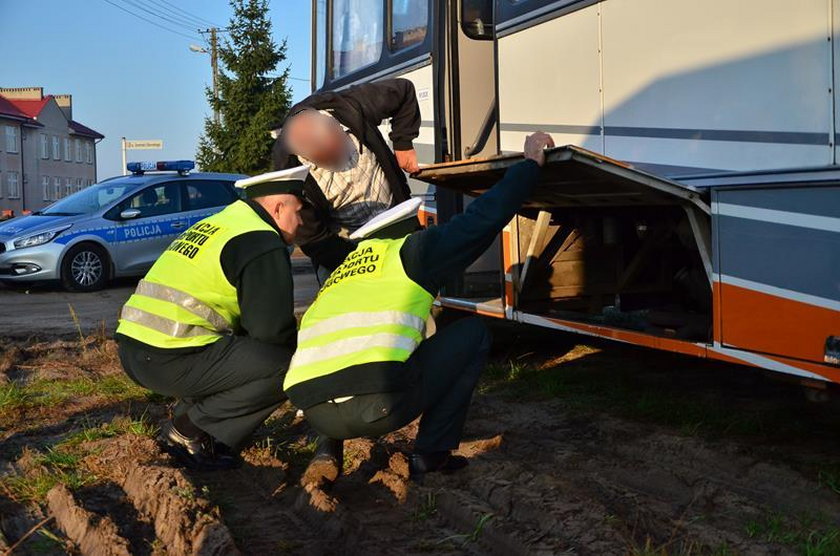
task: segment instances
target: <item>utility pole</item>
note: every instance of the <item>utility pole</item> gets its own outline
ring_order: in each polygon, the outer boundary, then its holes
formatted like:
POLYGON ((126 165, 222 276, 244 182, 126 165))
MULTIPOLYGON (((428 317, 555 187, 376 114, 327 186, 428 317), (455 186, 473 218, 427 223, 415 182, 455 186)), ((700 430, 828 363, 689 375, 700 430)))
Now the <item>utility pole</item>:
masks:
MULTIPOLYGON (((220 29, 216 27, 205 29, 198 29, 198 32, 202 34, 208 33, 210 36, 209 40, 210 46, 209 52, 206 48, 196 45, 190 45, 190 50, 197 53, 204 53, 210 55, 212 72, 212 83, 213 97, 214 101, 218 101, 218 42, 217 33, 220 31, 226 31, 226 29, 220 29)), ((213 117, 216 124, 220 124, 220 115, 218 110, 214 105, 214 113, 213 117)))
MULTIPOLYGON (((217 37, 217 28, 214 27, 210 29, 210 44, 211 50, 210 54, 211 58, 213 95, 214 101, 218 102, 218 60, 217 37)), ((220 122, 220 116, 217 108, 214 104, 214 122, 218 125, 220 122)))

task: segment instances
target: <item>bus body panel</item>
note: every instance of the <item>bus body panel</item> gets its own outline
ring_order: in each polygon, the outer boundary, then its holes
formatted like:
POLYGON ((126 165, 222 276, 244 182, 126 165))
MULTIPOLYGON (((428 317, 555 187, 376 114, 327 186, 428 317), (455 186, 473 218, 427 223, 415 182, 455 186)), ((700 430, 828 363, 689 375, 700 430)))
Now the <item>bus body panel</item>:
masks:
POLYGON ((671 175, 705 172, 820 166, 834 162, 834 106, 836 99, 832 85, 832 50, 829 1, 820 0, 792 3, 786 0, 758 0, 693 2, 689 0, 606 0, 502 36, 498 41, 500 113, 503 150, 519 150, 525 134, 540 129, 556 134, 562 143, 571 143, 671 175))
POLYGON ((720 297, 720 342, 725 346, 817 362, 825 362, 827 341, 830 336, 840 335, 840 186, 782 186, 770 188, 742 188, 713 190, 717 254, 715 261, 716 292, 720 297))
POLYGON ((598 45, 598 13, 596 7, 582 10, 545 22, 524 31, 505 36, 498 40, 499 112, 501 135, 501 151, 506 152, 520 152, 526 135, 538 130, 551 133, 557 144, 574 144, 603 154, 603 141, 601 133, 600 75, 598 45))
MULTIPOLYGON (((569 202, 533 204, 506 226, 498 241, 472 269, 474 277, 496 265, 497 295, 483 295, 465 277, 436 301, 440 305, 484 315, 659 349, 759 367, 794 376, 812 385, 840 379, 840 173, 827 171, 837 163, 835 131, 840 122, 840 110, 836 110, 840 58, 840 0, 753 0, 696 2, 688 0, 496 0, 496 37, 484 42, 465 33, 460 1, 428 2, 428 38, 416 52, 429 58, 418 63, 406 53, 388 53, 389 20, 382 22, 384 53, 377 64, 331 81, 328 67, 313 72, 317 88, 340 89, 354 83, 404 76, 415 83, 423 121, 416 146, 421 164, 520 151, 525 137, 536 129, 550 132, 558 145, 573 144, 629 164, 604 159, 603 165, 633 166, 690 186, 664 205, 649 195, 636 196, 637 205, 622 203, 620 188, 613 200, 580 187, 569 202), (569 222, 568 214, 586 221, 579 226, 582 247, 613 256, 624 274, 617 293, 639 266, 605 245, 610 220, 622 221, 633 245, 626 257, 643 254, 650 231, 669 224, 670 246, 683 245, 696 285, 708 288, 707 305, 693 308, 709 318, 693 336, 682 337, 667 326, 634 328, 599 319, 602 307, 623 314, 633 295, 647 296, 645 286, 612 303, 597 293, 591 306, 553 307, 555 292, 576 291, 588 295, 585 274, 611 270, 601 262, 589 268, 586 256, 553 261, 577 245, 569 239, 556 252, 544 252, 569 222), (538 263, 556 271, 579 272, 584 282, 549 286, 550 295, 542 305, 528 285, 538 263), (491 137, 476 152, 470 148, 482 135, 491 137), (492 103, 488 81, 495 81, 496 103, 492 103)), ((651 278, 650 290, 668 300, 669 275, 678 268, 663 264, 657 279, 655 250, 641 268, 651 278)), ((439 190, 444 221, 471 201, 439 190)), ((316 31, 331 32, 324 17, 334 0, 315 0, 316 31)), ((411 179, 412 191, 429 201, 436 188, 411 179)), ((320 35, 313 44, 315 57, 328 65, 323 49, 330 40, 320 35)), ((438 222, 434 203, 428 202, 421 213, 422 221, 438 222)), ((383 5, 385 14, 395 6, 425 8, 423 0, 383 5)))

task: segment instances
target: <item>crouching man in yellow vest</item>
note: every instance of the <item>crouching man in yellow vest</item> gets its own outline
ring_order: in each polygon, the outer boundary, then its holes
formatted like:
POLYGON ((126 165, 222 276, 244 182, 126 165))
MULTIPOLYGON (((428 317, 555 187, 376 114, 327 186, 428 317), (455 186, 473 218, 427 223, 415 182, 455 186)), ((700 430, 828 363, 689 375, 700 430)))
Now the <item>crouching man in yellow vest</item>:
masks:
POLYGON ((133 380, 157 393, 178 398, 173 419, 163 425, 158 441, 181 463, 194 469, 227 469, 240 465, 238 450, 251 433, 285 400, 281 385, 296 343, 292 274, 288 249, 301 222, 299 214, 304 180, 309 173, 305 166, 238 181, 237 186, 244 189, 247 200, 239 200, 187 229, 163 252, 123 308, 116 333, 123 369, 133 380))
POLYGON ((538 179, 546 147, 554 146, 551 137, 539 132, 525 139, 525 161, 511 167, 501 181, 469 205, 468 209, 445 224, 392 239, 380 237, 362 241, 325 282, 317 298, 301 320, 297 348, 284 383, 286 393, 320 435, 318 450, 304 477, 305 482, 335 481, 342 467, 342 440, 362 436, 379 436, 402 427, 422 414, 413 452, 409 459, 410 475, 417 480, 431 471, 453 471, 468 464, 465 458, 450 454, 459 444, 471 396, 484 365, 491 341, 484 323, 476 317, 461 319, 425 339, 425 327, 433 301, 444 281, 460 273, 481 255, 528 197, 538 179))

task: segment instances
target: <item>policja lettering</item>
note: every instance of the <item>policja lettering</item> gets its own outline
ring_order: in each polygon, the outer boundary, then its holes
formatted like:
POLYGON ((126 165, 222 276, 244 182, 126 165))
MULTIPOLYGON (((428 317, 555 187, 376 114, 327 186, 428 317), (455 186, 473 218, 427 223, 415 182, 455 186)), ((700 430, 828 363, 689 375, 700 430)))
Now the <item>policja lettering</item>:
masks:
POLYGON ((199 253, 200 249, 211 236, 218 232, 222 228, 208 223, 197 223, 184 232, 169 246, 167 250, 183 255, 191 260, 199 253))
POLYGON ((383 244, 365 245, 363 242, 358 248, 345 258, 345 260, 329 277, 325 283, 321 291, 325 290, 331 286, 346 279, 361 277, 373 278, 379 275, 381 271, 381 262, 387 249, 387 245, 383 244))

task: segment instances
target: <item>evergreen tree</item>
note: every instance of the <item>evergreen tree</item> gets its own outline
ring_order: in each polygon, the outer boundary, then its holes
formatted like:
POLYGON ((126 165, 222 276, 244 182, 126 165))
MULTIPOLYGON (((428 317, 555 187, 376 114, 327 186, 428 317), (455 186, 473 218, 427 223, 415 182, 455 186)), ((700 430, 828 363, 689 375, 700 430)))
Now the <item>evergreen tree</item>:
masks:
POLYGON ((219 46, 220 71, 218 77, 218 98, 214 98, 212 89, 206 90, 210 106, 222 115, 218 124, 211 117, 205 119, 205 131, 198 144, 197 161, 202 171, 240 173, 252 175, 271 170, 272 140, 270 131, 279 127, 290 106, 291 93, 287 84, 288 68, 278 77, 268 77, 286 57, 286 44, 284 40, 279 46, 272 40, 272 26, 267 17, 267 0, 230 0, 234 13, 228 27, 229 39, 219 46))

